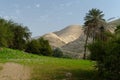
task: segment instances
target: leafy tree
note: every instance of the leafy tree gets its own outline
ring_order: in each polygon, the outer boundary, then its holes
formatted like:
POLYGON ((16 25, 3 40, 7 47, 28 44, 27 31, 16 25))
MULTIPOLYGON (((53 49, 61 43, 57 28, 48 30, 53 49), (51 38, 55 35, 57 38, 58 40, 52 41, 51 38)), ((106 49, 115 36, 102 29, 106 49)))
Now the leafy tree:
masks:
POLYGON ((48 40, 44 40, 41 36, 41 38, 34 40, 34 39, 28 42, 26 48, 26 50, 24 51, 31 53, 40 55, 51 56, 53 52, 52 51, 51 46, 49 44, 48 40))
POLYGON ((42 47, 41 46, 38 41, 39 40, 33 40, 35 39, 32 40, 27 43, 26 50, 25 51, 27 52, 36 54, 41 55, 40 50, 38 50, 42 47))
POLYGON ((22 50, 25 49, 25 46, 28 39, 30 38, 31 34, 28 28, 27 27, 23 27, 22 25, 15 23, 13 25, 12 23, 11 31, 12 31, 14 35, 13 40, 13 44, 12 42, 11 48, 22 50))
POLYGON ((86 57, 86 47, 88 43, 88 37, 92 37, 93 39, 93 43, 95 40, 96 39, 103 39, 103 33, 105 29, 105 20, 103 19, 104 15, 103 12, 98 9, 95 8, 94 10, 94 8, 90 10, 89 11, 86 15, 84 19, 85 20, 85 24, 84 22, 85 26, 84 30, 85 28, 84 32, 86 35, 85 45, 84 48, 85 46, 84 50, 84 54, 83 59, 87 58, 86 57))
POLYGON ((41 46, 40 50, 41 54, 47 56, 51 56, 53 52, 52 53, 52 49, 50 45, 49 44, 48 40, 45 40, 45 39, 41 37, 41 38, 38 39, 39 42, 41 46))
POLYGON ((0 18, 0 46, 5 47, 7 47, 16 49, 23 50, 25 47, 27 40, 30 38, 31 34, 28 28, 23 26, 24 25, 17 24, 19 23, 14 23, 13 21, 9 20, 7 20, 0 18))
POLYGON ((0 18, 0 46, 3 47, 9 47, 9 44, 11 44, 13 36, 12 32, 9 27, 8 21, 4 19, 0 18))

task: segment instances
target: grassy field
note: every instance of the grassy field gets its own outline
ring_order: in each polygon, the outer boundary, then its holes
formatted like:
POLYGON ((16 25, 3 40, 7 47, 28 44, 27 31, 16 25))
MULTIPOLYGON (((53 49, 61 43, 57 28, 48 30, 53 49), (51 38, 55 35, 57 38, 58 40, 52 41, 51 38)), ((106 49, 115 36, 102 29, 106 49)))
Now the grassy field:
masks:
POLYGON ((95 77, 96 73, 95 68, 94 69, 95 62, 90 61, 86 60, 77 60, 71 59, 55 58, 51 57, 39 56, 31 54, 30 54, 16 50, 9 49, 5 48, 2 48, 0 51, 0 61, 1 63, 12 62, 21 64, 27 66, 31 69, 31 75, 30 80, 99 80, 95 77))

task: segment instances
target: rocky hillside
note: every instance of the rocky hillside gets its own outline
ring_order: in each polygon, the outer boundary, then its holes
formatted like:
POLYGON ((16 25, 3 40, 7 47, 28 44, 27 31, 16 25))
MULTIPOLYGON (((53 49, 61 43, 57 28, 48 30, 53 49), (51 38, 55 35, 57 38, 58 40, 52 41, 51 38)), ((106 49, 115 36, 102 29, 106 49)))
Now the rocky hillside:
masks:
POLYGON ((54 33, 50 33, 43 35, 44 39, 48 40, 50 44, 53 48, 64 46, 66 44, 59 36, 54 33))
MULTIPOLYGON (((85 36, 83 32, 82 26, 78 25, 71 25, 69 26, 68 26, 65 28, 59 31, 54 32, 43 35, 44 39, 50 40, 49 41, 51 46, 54 48, 58 47, 62 49, 61 50, 65 53, 63 54, 74 58, 81 58, 83 56, 84 44, 85 40, 85 36)), ((108 23, 107 28, 112 32, 114 32, 115 28, 115 26, 119 25, 120 21, 120 19, 118 19, 113 21, 112 21, 108 23)))
POLYGON ((64 55, 66 55, 70 57, 76 57, 74 58, 78 57, 77 58, 81 56, 80 52, 83 52, 84 39, 81 37, 85 36, 83 35, 83 31, 82 26, 78 25, 72 25, 68 26, 65 28, 59 31, 54 32, 43 35, 44 39, 48 40, 50 44, 53 48, 57 48, 57 47, 61 48, 61 49, 64 53, 64 55), (80 38, 81 41, 79 41, 80 38))
POLYGON ((116 27, 114 26, 120 25, 120 19, 118 19, 113 21, 112 21, 108 23, 108 28, 111 32, 115 32, 114 31, 116 27))
POLYGON ((82 32, 82 27, 79 25, 72 25, 68 26, 65 28, 59 31, 54 32, 43 35, 44 39, 50 40, 49 41, 51 46, 54 47, 59 47, 59 48, 77 39, 81 36, 82 32))
POLYGON ((77 39, 81 36, 82 31, 82 27, 79 25, 71 25, 59 31, 55 32, 54 33, 62 39, 66 44, 73 41, 77 39))

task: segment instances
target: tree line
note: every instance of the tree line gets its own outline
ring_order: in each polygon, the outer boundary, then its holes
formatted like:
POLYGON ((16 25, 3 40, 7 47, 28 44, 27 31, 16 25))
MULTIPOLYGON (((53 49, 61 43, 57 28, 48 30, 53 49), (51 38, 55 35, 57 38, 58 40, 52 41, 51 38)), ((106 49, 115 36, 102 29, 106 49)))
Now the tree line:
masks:
POLYGON ((0 47, 5 47, 9 48, 16 49, 28 52, 29 53, 37 54, 40 55, 51 56, 53 54, 53 50, 52 50, 51 46, 50 46, 48 41, 43 39, 42 37, 38 39, 31 39, 31 37, 32 33, 30 31, 27 26, 24 26, 20 24, 16 23, 11 20, 6 20, 2 18, 0 18, 0 47))
POLYGON ((16 49, 22 50, 25 49, 25 45, 27 41, 31 36, 31 33, 27 27, 17 23, 14 23, 14 22, 10 20, 6 20, 2 18, 0 18, 0 47, 6 47, 16 49))

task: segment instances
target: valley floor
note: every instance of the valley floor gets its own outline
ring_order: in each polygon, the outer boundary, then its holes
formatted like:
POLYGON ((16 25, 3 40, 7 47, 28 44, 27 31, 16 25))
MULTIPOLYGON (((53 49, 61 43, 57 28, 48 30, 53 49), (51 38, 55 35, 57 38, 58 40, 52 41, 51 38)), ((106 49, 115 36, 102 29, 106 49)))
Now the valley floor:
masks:
POLYGON ((71 59, 55 58, 51 57, 39 56, 22 52, 20 51, 8 49, 4 49, 0 51, 0 80, 99 80, 93 76, 97 75, 96 74, 95 67, 95 62, 86 60, 77 60, 71 59))

